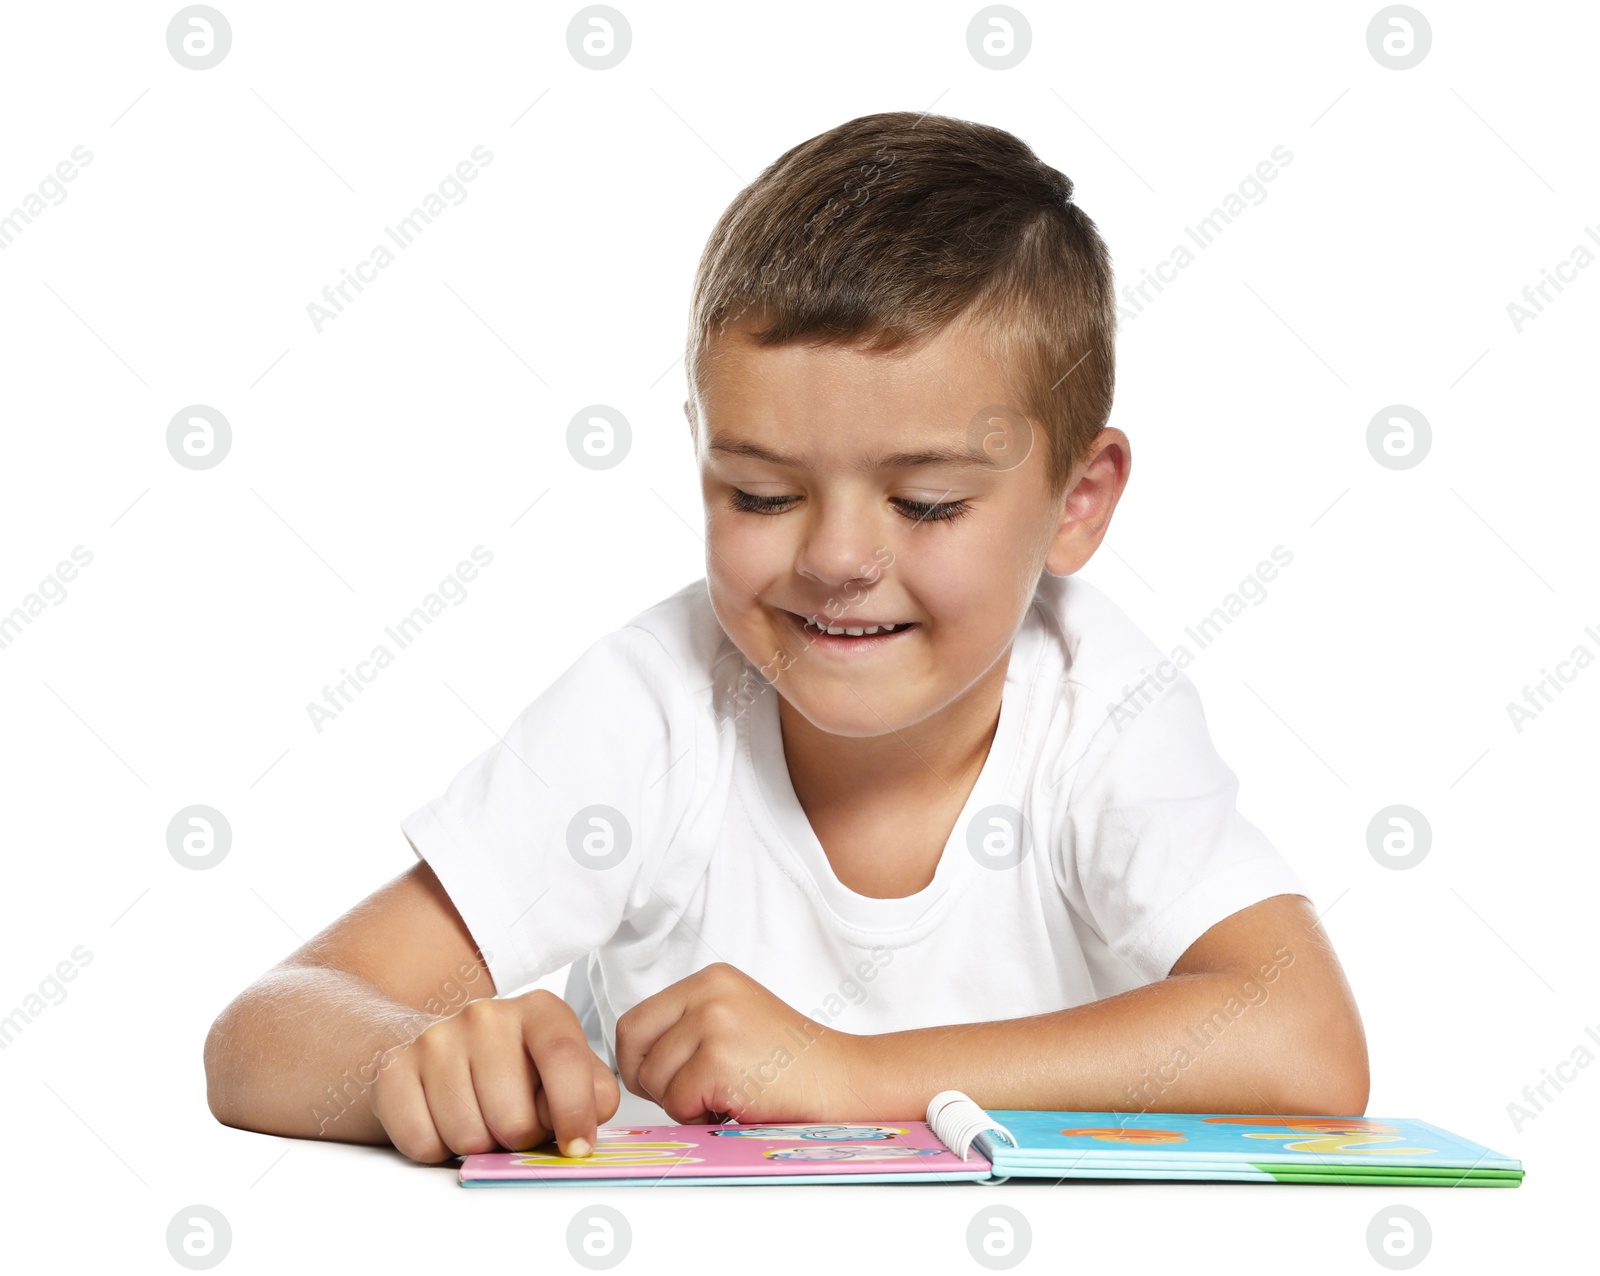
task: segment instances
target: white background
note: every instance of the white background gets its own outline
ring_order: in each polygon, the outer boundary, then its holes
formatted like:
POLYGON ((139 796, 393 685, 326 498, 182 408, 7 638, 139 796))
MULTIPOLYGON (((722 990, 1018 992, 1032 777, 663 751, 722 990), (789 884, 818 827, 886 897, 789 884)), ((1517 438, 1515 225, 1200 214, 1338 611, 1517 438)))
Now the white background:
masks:
POLYGON ((1003 1199, 1030 1219, 1035 1271, 1132 1260, 1140 1271, 1283 1265, 1311 1273, 1370 1269, 1367 1223, 1394 1201, 1425 1212, 1437 1270, 1498 1271, 1580 1239, 1580 1132, 1594 1132, 1600 1067, 1590 1067, 1519 1131, 1506 1109, 1600 1025, 1592 960, 1596 666, 1519 733, 1505 707, 1580 645, 1600 655, 1593 522, 1597 268, 1584 270, 1519 334, 1506 309, 1599 226, 1592 6, 1424 5, 1434 44, 1413 70, 1381 67, 1365 44, 1376 3, 1025 7, 1033 47, 1014 70, 982 67, 965 43, 976 4, 624 5, 633 45, 618 67, 595 72, 567 51, 572 5, 253 5, 221 0, 234 44, 212 70, 180 67, 164 41, 176 5, 10 6, 0 53, 0 216, 82 144, 94 159, 0 254, 0 615, 82 544, 94 562, 0 654, 0 762, 9 819, 0 1016, 82 944, 93 959, 3 1050, 7 1259, 62 1265, 95 1254, 127 1270, 177 1270, 163 1239, 175 1211, 205 1202, 232 1224, 228 1271, 467 1262, 567 1271, 566 1223, 591 1200, 623 1209, 641 1262, 800 1272, 838 1264, 979 1271, 963 1240, 972 1214, 1003 1199), (1280 846, 1311 889, 1357 994, 1372 1048, 1372 1116, 1420 1116, 1526 1162, 1520 1190, 1053 1186, 472 1193, 393 1152, 271 1138, 220 1127, 206 1109, 200 1047, 213 1017, 252 979, 414 859, 398 828, 592 640, 703 572, 698 489, 683 418, 682 346, 694 264, 720 210, 780 152, 857 114, 929 109, 1010 129, 1073 180, 1127 284, 1161 259, 1280 143, 1293 164, 1121 334, 1115 423, 1134 440, 1133 477, 1103 551, 1084 572, 1168 649, 1280 544, 1295 560, 1190 668, 1247 814, 1280 846), (495 559, 454 606, 320 734, 305 708, 480 543, 495 559), (320 335, 305 309, 481 143, 493 164, 320 335), (626 414, 634 445, 615 470, 586 472, 566 452, 567 421, 592 402, 626 414), (167 853, 166 823, 193 802, 218 807, 234 831, 226 860, 196 872, 167 853), (189 471, 166 452, 167 422, 198 402, 231 422, 233 449, 216 469, 189 471), (1422 864, 1395 872, 1368 853, 1368 820, 1394 802, 1423 811, 1434 839, 1422 864), (1367 452, 1367 422, 1395 402, 1425 414, 1434 440, 1421 465, 1390 471, 1367 452))

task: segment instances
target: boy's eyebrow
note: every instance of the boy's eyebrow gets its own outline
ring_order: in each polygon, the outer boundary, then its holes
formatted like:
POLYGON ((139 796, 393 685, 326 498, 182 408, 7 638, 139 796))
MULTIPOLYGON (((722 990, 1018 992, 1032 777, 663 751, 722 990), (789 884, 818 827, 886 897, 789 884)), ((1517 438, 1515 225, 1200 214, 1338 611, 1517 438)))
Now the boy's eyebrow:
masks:
MULTIPOLYGON (((880 457, 867 456, 854 468, 864 471, 876 469, 897 469, 936 464, 950 465, 967 468, 992 468, 993 462, 989 455, 962 447, 939 445, 916 451, 899 452, 880 457)), ((709 451, 747 457, 790 468, 804 468, 803 459, 767 449, 748 441, 713 437, 709 443, 709 451)))

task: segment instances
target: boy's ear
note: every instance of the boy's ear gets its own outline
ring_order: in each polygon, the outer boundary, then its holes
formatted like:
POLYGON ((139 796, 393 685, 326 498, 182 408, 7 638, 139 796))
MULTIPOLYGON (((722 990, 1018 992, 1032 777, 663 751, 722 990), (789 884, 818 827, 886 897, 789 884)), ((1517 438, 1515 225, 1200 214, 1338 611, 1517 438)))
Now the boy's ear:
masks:
POLYGON ((1046 568, 1053 576, 1068 576, 1082 568, 1103 541, 1116 506, 1125 488, 1131 469, 1131 443, 1120 429, 1104 426, 1079 467, 1062 499, 1062 515, 1047 555, 1046 568))

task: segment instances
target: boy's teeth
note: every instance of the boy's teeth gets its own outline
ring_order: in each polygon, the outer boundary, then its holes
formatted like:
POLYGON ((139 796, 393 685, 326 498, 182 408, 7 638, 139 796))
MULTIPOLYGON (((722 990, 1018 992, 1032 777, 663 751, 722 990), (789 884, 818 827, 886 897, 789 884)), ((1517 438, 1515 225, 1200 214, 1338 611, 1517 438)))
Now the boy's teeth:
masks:
POLYGON ((837 636, 863 636, 876 634, 880 632, 891 633, 905 626, 898 624, 883 624, 863 627, 823 626, 816 626, 830 635, 837 636))

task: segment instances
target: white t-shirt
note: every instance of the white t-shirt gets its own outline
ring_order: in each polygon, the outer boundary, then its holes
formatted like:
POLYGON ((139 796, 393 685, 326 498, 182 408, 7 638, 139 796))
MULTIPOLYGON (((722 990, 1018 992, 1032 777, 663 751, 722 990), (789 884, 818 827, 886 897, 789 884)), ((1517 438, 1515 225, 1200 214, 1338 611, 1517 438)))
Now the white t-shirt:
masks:
POLYGON ((1078 578, 1044 575, 1012 645, 995 735, 986 761, 927 887, 905 898, 862 897, 839 882, 793 791, 785 763, 775 691, 721 631, 702 578, 595 642, 438 796, 401 822, 416 853, 431 865, 485 956, 498 993, 511 994, 581 958, 598 1011, 599 1051, 614 1065, 616 1019, 639 1001, 717 961, 733 964, 814 1022, 856 1035, 1028 1016, 1083 1004, 1166 977, 1181 954, 1212 925, 1256 901, 1305 889, 1271 842, 1236 810, 1237 778, 1214 750, 1194 684, 1102 592, 1078 578))

